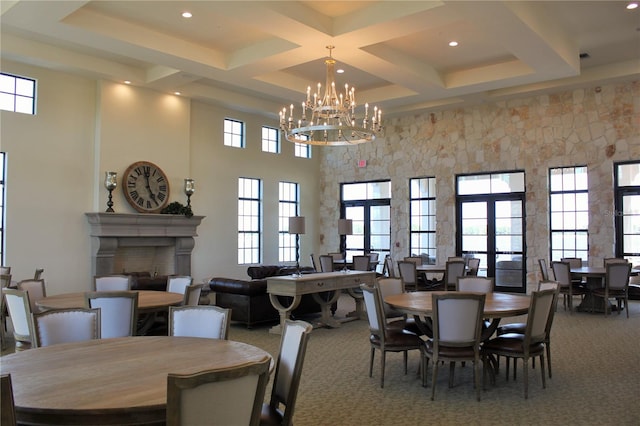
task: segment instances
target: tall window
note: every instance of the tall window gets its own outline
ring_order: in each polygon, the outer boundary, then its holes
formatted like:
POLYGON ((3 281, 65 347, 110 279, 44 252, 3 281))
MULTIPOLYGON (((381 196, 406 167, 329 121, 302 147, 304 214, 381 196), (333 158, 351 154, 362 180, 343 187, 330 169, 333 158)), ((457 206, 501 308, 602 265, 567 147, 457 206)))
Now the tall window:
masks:
POLYGON ((35 115, 35 98, 36 84, 35 80, 4 73, 0 73, 0 109, 10 111, 35 115))
POLYGON ((297 143, 297 141, 294 145, 294 154, 296 157, 307 158, 311 158, 311 145, 302 143, 297 143))
POLYGON ((615 215, 616 248, 615 253, 616 257, 623 257, 635 265, 640 264, 640 162, 636 161, 635 162, 621 163, 615 164, 614 169, 615 201, 615 211, 609 213, 615 215))
POLYGON ((433 176, 424 178, 416 178, 410 179, 410 253, 413 255, 425 255, 428 263, 435 264, 436 258, 436 180, 433 176))
POLYGON ((0 151, 0 264, 4 265, 5 259, 5 242, 4 238, 5 232, 5 208, 4 210, 5 202, 5 191, 6 169, 5 165, 6 157, 6 153, 0 151))
POLYGON ((258 179, 244 178, 239 178, 238 197, 238 264, 255 264, 260 263, 261 259, 260 253, 261 227, 261 205, 262 201, 261 192, 261 181, 258 179))
POLYGON ((262 151, 266 152, 275 153, 280 153, 279 131, 274 128, 263 126, 262 129, 262 151))
POLYGON ((279 262, 296 261, 296 235, 289 234, 289 225, 288 221, 289 217, 295 216, 299 215, 300 208, 299 203, 299 186, 297 183, 285 182, 279 182, 279 262))
POLYGON ((551 261, 558 261, 564 257, 577 257, 588 261, 588 175, 586 166, 551 168, 549 172, 550 192, 551 261))
POLYGON ((244 148, 245 144, 244 131, 244 124, 243 122, 231 119, 224 119, 224 145, 234 147, 240 148, 244 148))

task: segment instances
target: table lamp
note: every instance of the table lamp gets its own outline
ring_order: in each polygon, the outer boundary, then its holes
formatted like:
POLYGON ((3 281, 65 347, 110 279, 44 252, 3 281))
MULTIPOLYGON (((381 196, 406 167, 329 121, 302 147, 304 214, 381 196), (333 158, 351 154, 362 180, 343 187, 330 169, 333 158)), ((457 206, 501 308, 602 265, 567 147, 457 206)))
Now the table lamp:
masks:
POLYGON ((346 256, 347 258, 346 251, 347 251, 346 238, 347 235, 352 235, 353 231, 353 221, 350 219, 339 219, 338 224, 338 232, 340 236, 345 238, 341 238, 340 245, 341 245, 340 250, 344 254, 343 258, 344 262, 344 271, 348 270, 347 269, 347 261, 346 256))
POLYGON ((299 254, 300 249, 299 240, 299 235, 305 234, 305 217, 297 216, 289 217, 289 234, 296 234, 296 249, 295 253, 296 257, 296 271, 295 275, 299 277, 301 274, 299 264, 299 254))

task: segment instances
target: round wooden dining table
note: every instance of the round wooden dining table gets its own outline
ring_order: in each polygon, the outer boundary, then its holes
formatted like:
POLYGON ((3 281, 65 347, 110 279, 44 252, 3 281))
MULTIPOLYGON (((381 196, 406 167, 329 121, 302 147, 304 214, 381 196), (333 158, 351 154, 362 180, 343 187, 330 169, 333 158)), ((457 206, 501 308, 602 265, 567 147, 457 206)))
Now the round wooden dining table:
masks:
MULTIPOLYGON (((136 290, 138 293, 138 312, 146 312, 164 310, 169 306, 175 306, 180 305, 183 301, 184 295, 179 293, 175 293, 163 291, 143 290, 136 290)), ((43 310, 50 309, 59 309, 78 308, 85 307, 85 292, 76 292, 74 293, 67 293, 50 296, 37 300, 36 305, 43 310)))
MULTIPOLYGON (((483 317, 492 319, 491 325, 486 329, 483 330, 483 339, 489 338, 493 333, 499 324, 501 318, 522 315, 528 313, 530 302, 530 297, 526 295, 496 292, 486 294, 483 317)), ((390 295, 384 298, 385 302, 395 309, 402 312, 415 317, 417 324, 425 335, 432 336, 430 321, 433 309, 432 300, 432 295, 437 294, 446 294, 449 292, 443 291, 419 291, 417 292, 408 292, 400 294, 390 295)))
POLYGON ((192 374, 203 370, 231 368, 272 359, 269 353, 259 348, 244 343, 225 340, 185 337, 147 336, 92 340, 81 342, 53 345, 14 353, 2 357, 2 374, 11 374, 17 416, 19 424, 64 424, 87 425, 120 424, 164 424, 166 416, 167 374, 192 374))

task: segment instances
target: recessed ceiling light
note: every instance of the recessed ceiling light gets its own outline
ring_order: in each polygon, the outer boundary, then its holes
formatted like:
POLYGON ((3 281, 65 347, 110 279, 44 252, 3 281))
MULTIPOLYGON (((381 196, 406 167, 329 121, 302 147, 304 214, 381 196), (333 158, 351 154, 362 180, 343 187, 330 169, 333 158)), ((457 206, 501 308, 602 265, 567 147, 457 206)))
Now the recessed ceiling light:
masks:
POLYGON ((629 10, 637 9, 639 4, 636 2, 632 2, 628 4, 627 4, 626 8, 629 10))
POLYGON ((174 95, 179 95, 177 96, 181 95, 181 92, 177 91, 176 91, 175 90, 174 95))
POLYGON ((191 18, 193 16, 191 12, 186 11, 184 12, 183 12, 181 16, 184 18, 191 18))
POLYGON ((125 79, 124 84, 131 84, 131 81, 127 80, 126 81, 125 79))
POLYGON ((456 41, 451 41, 447 44, 451 47, 456 47, 458 46, 458 42, 456 41))
POLYGON ((339 74, 341 74, 345 72, 344 69, 338 69, 335 71, 339 74))

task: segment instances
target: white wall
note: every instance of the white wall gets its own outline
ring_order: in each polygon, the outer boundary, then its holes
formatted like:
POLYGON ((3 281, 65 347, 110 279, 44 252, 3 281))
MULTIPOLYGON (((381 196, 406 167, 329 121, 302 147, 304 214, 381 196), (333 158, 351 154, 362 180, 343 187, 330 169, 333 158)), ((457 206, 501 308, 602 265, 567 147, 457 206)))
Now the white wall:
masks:
MULTIPOLYGON (((264 263, 277 263, 278 181, 299 182, 302 192, 302 214, 307 217, 307 234, 302 237, 302 264, 308 264, 308 256, 317 246, 319 150, 315 150, 313 159, 294 158, 292 144, 284 141, 281 154, 262 153, 260 141, 262 125, 277 125, 276 121, 149 90, 103 81, 97 81, 31 66, 3 61, 1 71, 38 79, 38 110, 35 116, 2 111, 0 147, 8 155, 6 218, 6 264, 11 266, 14 280, 31 277, 36 267, 44 267, 48 294, 87 290, 90 285, 90 240, 85 212, 105 211, 108 193, 103 185, 105 171, 117 171, 120 179, 126 167, 137 160, 153 161, 167 173, 171 186, 170 201, 186 202, 183 187, 184 178, 190 177, 196 180, 196 192, 192 198, 194 214, 206 216, 199 228, 192 260, 192 274, 197 281, 212 276, 246 278, 246 265, 237 265, 237 177, 262 178, 264 186, 264 263), (247 149, 223 147, 222 126, 225 116, 247 122, 247 149)), ((122 213, 136 213, 124 200, 121 181, 114 193, 114 211, 122 213)))

